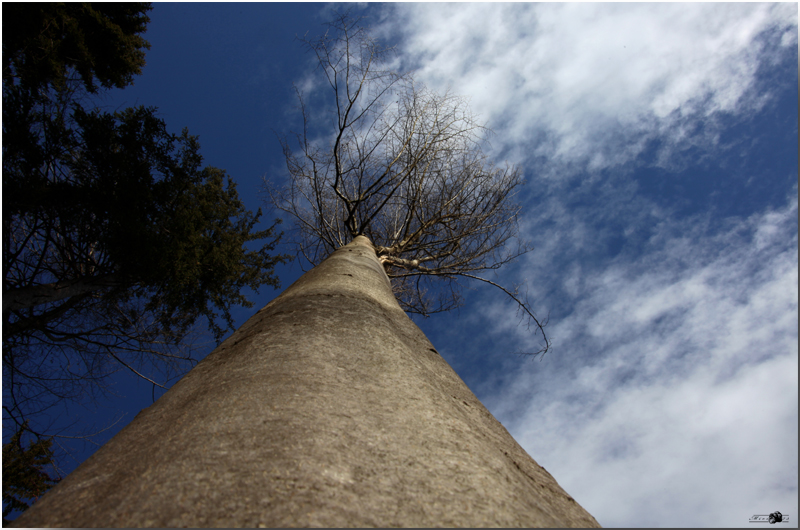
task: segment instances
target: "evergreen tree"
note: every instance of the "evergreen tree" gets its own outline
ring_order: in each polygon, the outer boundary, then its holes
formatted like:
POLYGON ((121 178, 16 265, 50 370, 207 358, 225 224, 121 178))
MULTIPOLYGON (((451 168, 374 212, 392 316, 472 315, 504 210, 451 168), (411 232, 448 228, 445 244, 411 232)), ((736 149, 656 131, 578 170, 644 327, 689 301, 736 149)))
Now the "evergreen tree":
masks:
POLYGON ((142 36, 150 19, 146 14, 152 8, 150 3, 66 3, 10 2, 3 4, 3 35, 2 39, 3 85, 18 84, 28 93, 45 92, 52 88, 57 91, 65 90, 70 82, 79 79, 87 91, 95 94, 98 90, 97 81, 104 88, 122 88, 133 83, 133 75, 138 75, 145 64, 145 50, 151 46, 142 36))
POLYGON ((53 453, 51 449, 52 439, 40 439, 30 442, 27 447, 23 447, 22 437, 27 427, 26 422, 12 437, 9 443, 3 444, 2 460, 3 459, 2 471, 3 525, 8 524, 6 517, 14 511, 24 511, 30 507, 27 501, 35 501, 60 480, 54 479, 45 471, 46 466, 52 465, 53 453))
POLYGON ((278 285, 274 266, 287 258, 273 252, 279 239, 275 226, 257 229, 261 212, 247 211, 231 178, 221 169, 202 166, 199 142, 184 129, 180 136, 169 132, 154 107, 134 107, 111 113, 93 107, 94 95, 107 88, 127 86, 141 70, 149 43, 143 39, 150 4, 3 3, 3 418, 18 425, 30 418, 30 432, 45 435, 35 416, 68 400, 81 400, 103 390, 104 378, 122 367, 158 385, 196 363, 185 343, 203 318, 217 341, 234 326, 230 311, 234 305, 252 306, 241 290, 278 285))

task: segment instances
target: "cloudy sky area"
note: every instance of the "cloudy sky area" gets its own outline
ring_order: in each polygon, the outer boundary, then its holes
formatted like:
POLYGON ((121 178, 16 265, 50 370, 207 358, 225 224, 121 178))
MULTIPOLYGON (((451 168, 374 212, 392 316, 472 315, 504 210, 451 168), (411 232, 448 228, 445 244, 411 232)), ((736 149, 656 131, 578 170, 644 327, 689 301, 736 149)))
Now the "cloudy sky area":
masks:
MULTIPOLYGON (((492 279, 507 285, 524 282, 537 314, 548 315, 553 349, 539 362, 511 355, 536 343, 502 294, 483 287, 468 292, 464 309, 417 322, 465 381, 528 452, 604 526, 748 526, 749 516, 780 510, 797 526, 798 365, 797 115, 798 79, 797 4, 397 4, 356 5, 384 38, 398 46, 398 64, 431 88, 467 95, 474 111, 493 129, 492 154, 521 166, 529 182, 522 195, 522 232, 536 249, 492 279)), ((105 105, 157 105, 171 130, 198 134, 206 163, 229 170, 249 208, 258 208, 261 177, 278 178, 283 174, 280 148, 273 132, 286 133, 298 122, 290 83, 302 81, 314 65, 293 36, 320 33, 330 7, 319 4, 156 4, 150 15, 148 65, 134 86, 108 96, 105 105)), ((150 402, 150 386, 119 382, 117 408, 128 412, 120 427, 150 402)), ((277 294, 269 290, 256 297, 256 309, 236 311, 237 326, 277 294)), ((301 273, 296 265, 279 270, 285 288, 301 273)))
POLYGON ((543 4, 401 4, 388 7, 386 34, 400 37, 400 58, 428 87, 453 90, 470 97, 472 107, 495 131, 494 152, 523 166, 529 181, 522 226, 536 250, 501 278, 507 283, 525 281, 539 314, 549 314, 554 351, 541 362, 522 362, 516 357, 501 359, 501 351, 523 350, 534 342, 514 316, 514 307, 484 289, 471 296, 456 328, 437 342, 437 322, 421 324, 481 398, 533 457, 605 526, 747 526, 750 515, 777 510, 797 514, 797 6, 792 4, 543 4), (492 331, 490 339, 465 355, 456 337, 479 324, 492 331), (469 370, 472 363, 489 370, 469 370))

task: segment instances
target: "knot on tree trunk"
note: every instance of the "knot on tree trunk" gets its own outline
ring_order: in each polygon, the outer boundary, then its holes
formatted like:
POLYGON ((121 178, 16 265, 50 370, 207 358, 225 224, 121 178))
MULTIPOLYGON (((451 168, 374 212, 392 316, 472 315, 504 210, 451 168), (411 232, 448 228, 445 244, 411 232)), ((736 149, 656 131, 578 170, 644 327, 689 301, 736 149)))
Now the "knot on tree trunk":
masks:
POLYGON ((380 255, 379 259, 384 266, 388 265, 387 264, 411 270, 416 269, 421 269, 420 264, 420 260, 416 259, 411 260, 397 257, 389 255, 380 255))

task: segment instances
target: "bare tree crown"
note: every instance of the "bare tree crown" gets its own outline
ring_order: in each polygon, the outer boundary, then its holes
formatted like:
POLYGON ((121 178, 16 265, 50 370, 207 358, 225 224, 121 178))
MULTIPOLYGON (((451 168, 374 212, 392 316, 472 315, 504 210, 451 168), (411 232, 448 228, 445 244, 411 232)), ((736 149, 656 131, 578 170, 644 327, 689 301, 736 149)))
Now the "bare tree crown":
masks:
POLYGON ((456 308, 461 302, 459 279, 470 278, 491 284, 507 293, 542 334, 545 344, 537 353, 545 352, 550 346, 539 321, 516 290, 510 291, 477 274, 498 268, 533 249, 519 241, 517 217, 521 208, 513 200, 524 179, 514 166, 496 167, 482 149, 489 131, 476 120, 464 98, 447 93, 438 94, 417 83, 410 74, 399 74, 392 69, 392 50, 381 46, 359 22, 344 14, 330 23, 328 32, 317 40, 302 40, 318 60, 327 97, 309 111, 309 101, 321 91, 313 89, 310 96, 296 88, 304 131, 295 134, 298 148, 292 149, 287 138, 281 140, 290 179, 282 188, 264 180, 271 202, 295 220, 298 252, 313 266, 360 234, 370 237, 391 281, 399 302, 406 311, 427 315, 456 308))

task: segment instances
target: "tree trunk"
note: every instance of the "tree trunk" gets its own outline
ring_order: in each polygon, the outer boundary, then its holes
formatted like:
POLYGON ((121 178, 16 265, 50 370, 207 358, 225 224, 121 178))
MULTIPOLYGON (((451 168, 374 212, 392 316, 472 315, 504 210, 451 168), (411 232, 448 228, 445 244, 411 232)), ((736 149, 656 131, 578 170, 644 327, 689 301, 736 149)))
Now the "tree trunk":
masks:
POLYGON ((3 293, 3 312, 28 308, 47 303, 51 303, 97 290, 120 285, 121 279, 117 273, 111 273, 100 276, 89 276, 47 284, 29 286, 11 289, 3 293))
POLYGON ((385 526, 598 526, 597 522, 564 491, 547 471, 536 463, 485 408, 396 303, 388 279, 368 239, 361 235, 310 271, 251 318, 150 407, 15 521, 15 526, 129 526, 192 527, 385 526))

